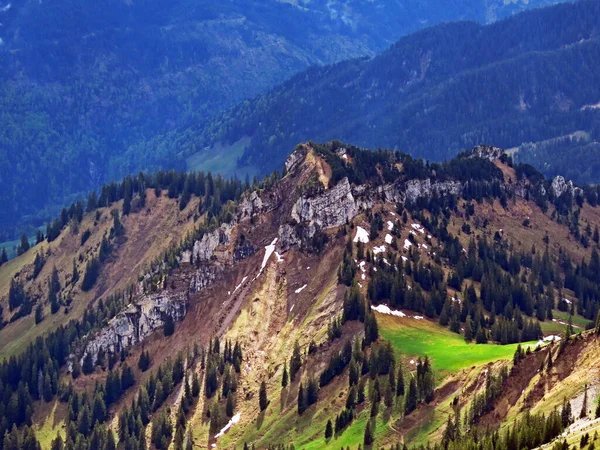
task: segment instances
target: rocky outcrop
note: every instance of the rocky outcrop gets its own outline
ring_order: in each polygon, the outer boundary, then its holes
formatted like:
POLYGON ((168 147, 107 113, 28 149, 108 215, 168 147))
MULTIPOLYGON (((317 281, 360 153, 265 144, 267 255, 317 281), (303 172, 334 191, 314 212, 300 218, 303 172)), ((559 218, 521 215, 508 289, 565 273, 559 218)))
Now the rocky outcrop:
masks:
POLYGON ((563 178, 565 177, 559 175, 554 178, 551 183, 550 189, 555 198, 559 198, 561 196, 565 193, 570 193, 573 197, 582 193, 583 191, 579 188, 574 186, 573 182, 571 180, 567 181, 563 178))
POLYGON ((102 351, 108 354, 113 354, 130 347, 140 342, 152 332, 162 327, 169 316, 175 321, 181 321, 186 313, 188 302, 187 293, 163 292, 148 295, 144 295, 112 319, 107 326, 98 331, 95 335, 88 338, 82 352, 78 355, 82 364, 85 357, 90 354, 95 365, 98 359, 98 354, 102 351))
POLYGON ((405 199, 405 202, 413 203, 417 200, 424 197, 429 198, 433 196, 434 194, 438 196, 453 195, 459 195, 462 191, 463 185, 459 182, 455 181, 435 182, 433 184, 429 178, 424 180, 411 180, 406 183, 404 195, 405 199))
POLYGON ((214 254, 217 247, 222 244, 228 244, 230 241, 233 225, 229 224, 223 224, 217 229, 209 233, 207 233, 199 240, 194 243, 192 254, 191 262, 194 263, 198 261, 209 261, 214 254))
POLYGON ((256 214, 263 213, 273 208, 268 198, 262 198, 258 191, 253 191, 252 193, 244 197, 240 202, 238 209, 238 219, 241 220, 252 217, 256 214))
POLYGON ((203 290, 215 281, 218 273, 216 267, 204 266, 200 266, 194 273, 191 278, 189 289, 190 293, 195 293, 199 292, 203 290))
POLYGON ((291 211, 291 217, 299 223, 308 222, 311 227, 322 229, 340 226, 345 224, 354 218, 358 213, 359 209, 353 195, 351 185, 346 177, 332 188, 317 196, 310 198, 303 196, 298 199, 291 211))
POLYGON ((291 246, 299 244, 301 240, 296 231, 295 227, 287 223, 280 226, 278 232, 278 240, 280 248, 284 251, 287 251, 291 246))
POLYGON ((285 167, 286 173, 290 173, 294 172, 297 167, 303 162, 307 154, 308 150, 305 146, 302 145, 295 148, 293 152, 287 158, 285 163, 285 167))
POLYGON ((501 156, 505 153, 503 149, 496 147, 484 145, 480 145, 473 148, 470 152, 469 157, 474 158, 472 157, 477 157, 489 160, 489 161, 493 161, 501 158, 501 156))

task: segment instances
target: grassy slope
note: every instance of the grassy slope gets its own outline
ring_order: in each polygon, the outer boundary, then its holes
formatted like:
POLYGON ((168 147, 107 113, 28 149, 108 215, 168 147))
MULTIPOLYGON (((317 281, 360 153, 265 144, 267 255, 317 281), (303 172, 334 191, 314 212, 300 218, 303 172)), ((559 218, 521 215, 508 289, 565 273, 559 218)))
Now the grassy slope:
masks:
POLYGON ((4 307, 4 320, 9 318, 7 298, 11 280, 18 272, 29 273, 36 254, 40 252, 51 253, 37 278, 26 282, 26 289, 30 294, 39 295, 44 303, 45 320, 35 326, 33 314, 8 325, 0 331, 0 360, 23 351, 29 343, 73 319, 79 319, 84 313, 89 304, 96 299, 122 289, 137 281, 139 275, 173 242, 178 242, 197 225, 193 219, 199 201, 195 197, 183 211, 179 211, 177 202, 164 196, 157 199, 152 191, 148 191, 147 204, 144 210, 121 219, 126 231, 124 240, 113 253, 112 257, 103 265, 99 280, 91 291, 83 292, 78 288, 84 275, 86 260, 96 253, 103 235, 109 231, 112 225, 110 209, 121 209, 121 203, 116 203, 110 208, 102 208, 98 210, 101 216, 100 220, 95 220, 95 213, 86 214, 76 233, 68 226, 56 240, 49 244, 45 241, 0 267, 0 299, 4 307), (54 266, 56 266, 64 293, 71 293, 73 300, 72 307, 67 315, 62 311, 52 316, 46 300, 48 279, 54 266), (80 280, 76 287, 69 285, 74 258, 77 262, 80 280), (93 234, 84 245, 80 246, 80 234, 88 228, 93 234))
MULTIPOLYGON (((359 408, 357 416, 350 426, 340 435, 326 441, 324 435, 325 423, 343 409, 347 393, 347 377, 345 373, 328 386, 320 391, 320 401, 308 409, 300 418, 296 412, 296 397, 298 381, 285 389, 280 388, 281 368, 273 371, 268 383, 269 397, 272 402, 263 414, 245 408, 243 414, 254 414, 257 418, 240 434, 233 432, 219 440, 218 447, 232 448, 235 441, 240 449, 244 442, 259 442, 261 446, 283 442, 293 441, 296 448, 311 449, 335 449, 362 444, 363 434, 369 415, 369 406, 359 408)), ((391 341, 399 357, 405 360, 415 357, 429 355, 441 383, 459 372, 466 372, 465 379, 471 376, 470 367, 478 367, 494 361, 511 359, 517 346, 482 345, 468 344, 460 337, 435 323, 424 320, 403 319, 377 314, 382 337, 391 341)), ((410 441, 422 441, 444 424, 451 399, 449 397, 427 413, 424 424, 418 431, 409 433, 410 441)), ((376 436, 379 443, 397 434, 394 423, 401 418, 402 401, 401 397, 390 411, 384 411, 383 406, 375 422, 376 436)))
POLYGON ((451 373, 474 366, 485 364, 499 360, 507 360, 513 357, 517 344, 501 346, 493 344, 479 345, 466 343, 462 337, 434 323, 424 320, 417 320, 409 318, 400 318, 378 314, 377 317, 381 335, 392 343, 398 355, 404 358, 416 356, 429 356, 436 371, 439 379, 451 373))

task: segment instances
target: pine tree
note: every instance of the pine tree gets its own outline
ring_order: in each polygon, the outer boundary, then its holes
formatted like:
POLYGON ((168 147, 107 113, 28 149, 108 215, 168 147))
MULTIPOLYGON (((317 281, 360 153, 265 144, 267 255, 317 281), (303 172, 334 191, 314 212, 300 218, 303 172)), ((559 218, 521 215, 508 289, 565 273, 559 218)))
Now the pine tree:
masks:
POLYGON ((232 392, 230 391, 227 396, 226 409, 226 414, 229 418, 233 417, 234 413, 234 409, 233 398, 232 392))
POLYGON ((289 371, 290 369, 290 380, 294 382, 297 372, 300 370, 302 362, 301 359, 300 348, 298 342, 295 342, 293 351, 292 356, 290 360, 289 371))
POLYGON ((333 435, 333 429, 331 420, 328 420, 326 425, 325 432, 325 438, 326 440, 330 439, 333 435))
POLYGON ((404 377, 403 374, 402 366, 403 365, 399 364, 396 383, 396 396, 399 396, 404 395, 405 391, 404 377))
POLYGON ((298 407, 297 407, 299 416, 300 414, 301 416, 306 409, 306 399, 305 397, 304 390, 302 382, 300 382, 298 392, 298 396, 297 403, 298 407))
POLYGON ((43 308, 42 304, 41 303, 37 305, 35 312, 35 324, 39 324, 44 319, 43 308))
POLYGON ((584 394, 581 411, 579 417, 583 418, 587 417, 588 391, 588 387, 586 382, 584 389, 584 394))
POLYGON ((259 394, 259 405, 260 411, 264 411, 267 407, 268 406, 267 389, 266 384, 263 380, 260 385, 259 394))
POLYGON ((150 366, 150 356, 148 351, 146 350, 145 352, 143 349, 138 360, 138 368, 143 372, 145 372, 150 366))
POLYGON ((470 342, 471 342, 473 338, 473 334, 472 323, 470 316, 468 316, 465 322, 464 331, 464 335, 465 341, 470 342))
POLYGON ((367 421, 367 424, 365 429, 363 442, 365 446, 370 446, 373 444, 374 440, 373 433, 371 429, 371 420, 367 421))
POLYGON ((84 356, 82 368, 83 373, 87 375, 88 374, 92 373, 94 369, 94 364, 91 353, 89 352, 84 356))
POLYGON ((287 362, 284 362, 284 365, 282 379, 282 384, 281 384, 283 388, 286 388, 288 384, 288 375, 287 366, 287 362))
POLYGON ((405 414, 407 415, 416 409, 418 392, 416 382, 414 377, 411 377, 408 387, 405 402, 405 414))

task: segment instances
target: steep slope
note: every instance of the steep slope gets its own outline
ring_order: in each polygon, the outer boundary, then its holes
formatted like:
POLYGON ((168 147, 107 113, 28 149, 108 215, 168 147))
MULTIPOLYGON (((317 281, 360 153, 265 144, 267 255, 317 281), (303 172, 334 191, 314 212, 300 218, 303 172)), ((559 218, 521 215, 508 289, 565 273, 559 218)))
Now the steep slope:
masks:
MULTIPOLYGON (((305 144, 297 147, 287 160, 283 178, 274 175, 253 186, 193 175, 145 177, 142 186, 137 178, 115 187, 111 203, 98 210, 103 217, 113 207, 112 230, 103 235, 117 247, 100 267, 98 279, 90 291, 103 299, 87 310, 83 321, 58 329, 0 366, 7 399, 25 405, 23 415, 9 415, 3 425, 17 424, 5 442, 25 443, 32 431, 47 449, 58 432, 68 447, 110 449, 115 435, 128 448, 179 446, 243 448, 245 442, 263 448, 293 444, 298 448, 335 448, 362 445, 367 427, 378 446, 399 443, 450 442, 459 449, 472 428, 502 427, 530 411, 548 412, 566 394, 576 400, 583 384, 596 385, 597 339, 589 332, 549 346, 543 338, 571 328, 559 318, 566 312, 579 333, 599 310, 598 188, 581 189, 560 177, 546 180, 530 166, 515 165, 499 148, 478 147, 444 164, 426 164, 400 152, 372 152, 334 142, 326 145, 305 144), (124 254, 147 248, 137 238, 132 225, 158 209, 155 201, 165 205, 152 235, 155 242, 168 230, 181 241, 147 264, 144 271, 125 263, 124 254), (143 187, 157 187, 168 185, 171 199, 146 196, 152 212, 137 207, 143 187), (102 291, 118 275, 135 283, 117 295, 117 287, 102 291), (119 194, 131 199, 132 211, 121 217, 119 194), (449 434, 447 424, 459 419, 460 436, 449 434), (547 368, 548 348, 552 351, 553 367, 547 368), (543 362, 546 376, 536 374, 543 362), (330 435, 325 435, 328 421, 332 422, 330 435)), ((21 264, 23 287, 36 304, 48 305, 50 298, 35 298, 36 285, 24 276, 33 269, 29 253, 0 268, 0 279, 14 275, 14 264, 21 264)), ((59 247, 45 262, 50 267, 60 261, 60 247, 80 240, 66 227, 51 244, 59 247)), ((83 279, 66 288, 61 276, 60 298, 73 289, 73 302, 84 302, 83 279)), ((95 209, 83 215, 81 225, 95 219, 95 209)), ((104 232, 96 229, 90 239, 101 240, 104 232)), ((31 320, 32 312, 12 325, 31 320)), ((95 257, 91 250, 81 263, 95 257)), ((53 319, 51 314, 33 329, 53 319)), ((21 308, 4 315, 14 317, 21 308)))
MULTIPOLYGON (((0 233, 22 221, 38 223, 57 213, 61 205, 102 184, 142 170, 186 168, 179 149, 157 146, 150 151, 145 141, 191 123, 202 123, 210 116, 247 98, 261 94, 306 67, 374 54, 383 50, 400 37, 425 26, 451 20, 467 19, 487 22, 522 9, 555 2, 551 0, 505 2, 461 0, 450 5, 438 0, 425 2, 410 0, 389 2, 325 1, 245 1, 197 2, 185 0, 102 1, 97 2, 20 0, 0 3, 0 104, 4 113, 0 119, 0 179, 6 188, 0 194, 0 233)), ((219 159, 219 170, 233 174, 239 152, 219 159)), ((194 169, 205 160, 196 158, 194 169)))
POLYGON ((402 39, 388 50, 375 58, 354 60, 307 70, 266 94, 244 103, 219 116, 208 127, 198 126, 156 141, 155 148, 169 144, 188 153, 203 146, 214 146, 213 151, 218 152, 220 146, 243 141, 245 147, 238 165, 240 169, 251 166, 272 170, 284 161, 288 149, 299 141, 339 139, 365 146, 404 149, 428 159, 443 160, 482 142, 490 142, 508 148, 565 137, 577 137, 569 146, 559 144, 554 152, 546 152, 536 147, 533 151, 522 148, 515 158, 533 163, 548 176, 560 175, 565 158, 569 160, 570 176, 581 183, 598 181, 597 159, 589 145, 598 141, 598 108, 594 107, 600 97, 597 87, 600 71, 593 61, 598 61, 598 22, 590 18, 599 15, 598 2, 582 1, 524 13, 488 26, 466 23, 446 24, 424 30, 402 39))

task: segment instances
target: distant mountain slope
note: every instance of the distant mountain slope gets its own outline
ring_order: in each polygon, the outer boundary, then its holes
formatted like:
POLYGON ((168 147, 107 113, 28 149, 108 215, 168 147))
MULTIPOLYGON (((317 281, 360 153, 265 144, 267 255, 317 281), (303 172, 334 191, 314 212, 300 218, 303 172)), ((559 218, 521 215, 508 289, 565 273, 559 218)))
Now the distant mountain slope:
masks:
MULTIPOLYGON (((233 143, 244 137, 250 137, 239 163, 268 170, 278 167, 285 157, 286 149, 300 141, 338 139, 356 142, 363 146, 408 149, 415 155, 437 160, 447 158, 464 149, 483 142, 492 142, 507 148, 518 146, 525 142, 545 141, 583 130, 587 135, 586 145, 600 139, 600 109, 594 106, 600 99, 600 24, 596 19, 600 14, 600 2, 582 1, 523 13, 487 27, 468 22, 439 25, 408 36, 377 57, 352 60, 329 66, 309 69, 264 95, 243 103, 216 118, 208 127, 193 128, 158 141, 155 145, 166 145, 176 137, 172 145, 187 152, 216 143, 233 143)), ((595 158, 582 157, 577 146, 570 151, 571 174, 578 182, 599 182, 600 174, 595 158)), ((545 161, 538 158, 534 162, 549 175, 560 173, 565 167, 558 165, 546 166, 545 161)), ((527 160, 527 151, 518 156, 527 160)))
POLYGON ((145 169, 184 167, 184 160, 167 145, 149 149, 146 140, 189 123, 202 123, 206 118, 249 97, 262 93, 309 65, 329 63, 379 52, 403 35, 442 21, 469 19, 484 22, 530 7, 555 2, 555 0, 519 1, 505 5, 503 0, 415 1, 326 1, 226 0, 217 2, 181 0, 98 1, 52 0, 0 1, 0 166, 0 182, 5 187, 0 194, 0 231, 28 218, 53 216, 60 204, 106 181, 145 169))

